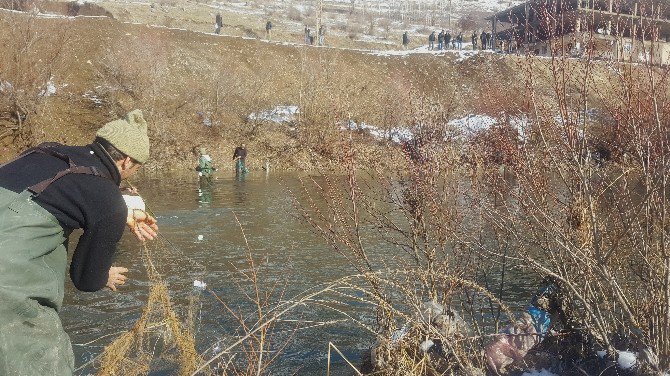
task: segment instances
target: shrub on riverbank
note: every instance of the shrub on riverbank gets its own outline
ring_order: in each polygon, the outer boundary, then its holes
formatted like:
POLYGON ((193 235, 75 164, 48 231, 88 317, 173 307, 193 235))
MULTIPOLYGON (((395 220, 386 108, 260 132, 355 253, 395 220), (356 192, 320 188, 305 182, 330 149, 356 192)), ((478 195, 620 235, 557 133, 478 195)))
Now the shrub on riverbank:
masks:
MULTIPOLYGON (((532 74, 526 76, 524 98, 525 133, 510 138, 511 124, 503 125, 500 132, 488 133, 479 148, 471 148, 472 160, 481 162, 469 172, 454 155, 445 152, 448 112, 442 107, 423 104, 413 107, 414 139, 404 147, 406 162, 366 178, 351 154, 347 184, 318 182, 324 196, 312 201, 303 201, 304 216, 334 249, 349 259, 354 268, 368 277, 358 287, 377 312, 376 331, 380 340, 372 355, 374 374, 482 374, 488 368, 480 355, 503 325, 516 321, 501 314, 508 299, 504 293, 512 275, 526 275, 538 282, 549 275, 562 296, 547 306, 556 332, 535 348, 535 356, 522 358, 526 352, 511 355, 505 373, 535 365, 551 366, 558 372, 593 374, 613 365, 613 360, 636 354, 635 373, 653 374, 670 368, 670 288, 667 282, 670 275, 669 228, 667 221, 669 145, 670 79, 668 67, 572 60, 558 56, 542 62, 552 76, 553 99, 549 102, 532 74), (476 335, 445 335, 421 314, 427 302, 460 311, 476 335), (386 260, 372 259, 365 243, 366 229, 377 229, 388 244, 386 260), (366 189, 366 179, 381 180, 383 189, 373 193, 366 189)), ((526 68, 530 74, 535 68, 530 59, 526 68)))

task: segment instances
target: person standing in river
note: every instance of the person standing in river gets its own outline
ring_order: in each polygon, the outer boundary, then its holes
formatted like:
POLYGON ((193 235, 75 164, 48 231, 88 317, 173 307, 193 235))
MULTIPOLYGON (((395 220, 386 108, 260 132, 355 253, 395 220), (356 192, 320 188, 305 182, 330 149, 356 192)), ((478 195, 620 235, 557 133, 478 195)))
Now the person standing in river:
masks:
POLYGON ((198 173, 199 177, 207 179, 211 179, 213 173, 216 169, 213 164, 213 161, 210 155, 208 153, 205 147, 200 148, 200 155, 198 161, 198 166, 195 168, 198 173))
POLYGON ((97 133, 94 142, 85 146, 67 146, 54 143, 41 144, 0 167, 0 375, 12 376, 27 375, 71 376, 74 371, 74 358, 69 337, 64 331, 58 315, 63 301, 67 260, 68 238, 73 230, 81 228, 83 232, 73 253, 69 270, 70 278, 79 291, 94 292, 106 287, 114 291, 126 282, 126 268, 112 266, 116 246, 127 224, 140 241, 154 239, 158 229, 154 218, 142 210, 131 209, 120 190, 121 181, 135 174, 149 158, 149 141, 146 124, 141 111, 135 110, 118 120, 105 124, 97 133))
POLYGON ((243 143, 235 149, 233 157, 233 161, 235 162, 235 168, 236 174, 243 174, 248 172, 248 169, 246 168, 245 161, 247 155, 247 151, 245 143, 243 143))

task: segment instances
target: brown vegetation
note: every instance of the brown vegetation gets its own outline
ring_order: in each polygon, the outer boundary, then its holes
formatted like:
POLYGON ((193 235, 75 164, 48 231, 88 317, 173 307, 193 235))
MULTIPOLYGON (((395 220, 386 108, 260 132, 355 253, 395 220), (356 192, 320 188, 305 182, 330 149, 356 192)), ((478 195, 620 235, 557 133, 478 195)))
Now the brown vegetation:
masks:
MULTIPOLYGON (((477 82, 492 69, 500 69, 509 80, 516 81, 517 72, 507 67, 512 61, 486 58, 455 63, 453 56, 380 57, 353 51, 289 46, 122 23, 105 18, 48 19, 13 13, 1 13, 2 30, 17 30, 0 36, 4 51, 0 74, 1 81, 11 83, 16 90, 3 90, 0 111, 4 114, 2 156, 7 158, 27 146, 47 140, 72 144, 90 142, 95 128, 133 108, 142 108, 150 120, 154 148, 151 168, 192 167, 194 146, 208 146, 216 160, 228 160, 233 146, 244 140, 249 144, 251 168, 258 167, 267 159, 277 168, 299 169, 340 162, 337 144, 348 136, 340 131, 341 122, 352 119, 380 126, 397 126, 408 120, 396 115, 395 106, 403 108, 402 91, 415 90, 446 102, 460 113, 468 113, 472 103, 488 89, 477 82), (268 110, 278 105, 298 105, 302 110, 297 126, 247 120, 250 114, 268 110), (57 91, 53 96, 38 96, 50 79, 57 91), (455 87, 469 86, 470 94, 455 94, 455 87), (23 106, 23 116, 16 115, 16 106, 23 106), (204 125, 205 117, 211 121, 212 127, 204 125), (46 32, 56 28, 60 33, 46 32)), ((388 147, 368 137, 360 137, 362 155, 369 153, 371 162, 388 147)))
MULTIPOLYGON (((450 110, 421 95, 411 100, 409 111, 416 139, 405 148, 406 162, 368 176, 361 172, 355 152, 349 149, 348 185, 329 179, 316 185, 321 193, 300 200, 304 216, 333 249, 344 255, 364 278, 350 289, 365 293, 365 300, 377 313, 377 324, 378 344, 371 353, 373 374, 409 375, 506 373, 535 367, 558 367, 569 374, 596 374, 613 365, 621 349, 639 353, 636 374, 656 374, 670 367, 670 341, 667 333, 670 304, 670 259, 666 213, 669 202, 667 172, 670 89, 668 68, 619 62, 575 61, 557 54, 555 58, 539 61, 530 57, 518 67, 527 73, 518 96, 523 100, 518 107, 508 107, 511 90, 503 90, 486 98, 491 107, 527 117, 523 135, 506 122, 474 138, 476 147, 469 149, 476 166, 470 171, 445 140, 450 110), (534 349, 540 356, 510 355, 509 368, 488 369, 480 354, 493 338, 509 338, 495 333, 504 324, 513 324, 519 315, 509 312, 504 291, 512 272, 538 281, 548 275, 565 294, 553 310, 553 329, 557 331, 534 349), (460 310, 474 333, 446 332, 426 316, 426 303, 460 310), (367 229, 376 229, 387 244, 386 261, 371 257, 366 239, 370 236, 367 229), (603 366, 595 351, 604 349, 610 362, 603 366), (425 350, 427 340, 440 344, 439 350, 425 350), (550 71, 549 87, 537 75, 550 71)), ((522 335, 499 346, 513 350, 514 340, 526 341, 522 322, 514 325, 522 335)))

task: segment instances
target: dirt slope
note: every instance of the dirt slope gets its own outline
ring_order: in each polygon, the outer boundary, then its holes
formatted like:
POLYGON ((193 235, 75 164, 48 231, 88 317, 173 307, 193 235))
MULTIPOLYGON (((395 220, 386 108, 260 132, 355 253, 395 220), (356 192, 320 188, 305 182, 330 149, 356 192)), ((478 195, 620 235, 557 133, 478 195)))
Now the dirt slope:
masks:
MULTIPOLYGON (((74 144, 88 141, 97 127, 133 108, 143 108, 151 122, 151 135, 154 145, 152 166, 158 168, 191 166, 193 148, 202 145, 209 146, 217 159, 228 158, 235 144, 245 139, 252 151, 251 164, 258 166, 267 158, 280 168, 309 168, 320 162, 339 162, 343 157, 339 142, 348 142, 338 127, 349 119, 385 127, 409 124, 420 103, 433 103, 449 109, 455 115, 471 113, 496 113, 503 110, 491 97, 503 96, 507 108, 518 108, 525 98, 514 95, 525 84, 518 59, 484 54, 465 59, 455 54, 413 54, 402 56, 378 56, 367 51, 311 47, 270 43, 254 39, 220 36, 176 29, 125 23, 109 18, 41 18, 2 11, 0 18, 1 43, 8 53, 1 58, 0 81, 12 83, 14 89, 27 93, 29 138, 5 138, 1 156, 5 158, 30 143, 52 140, 74 144), (301 109, 300 126, 248 121, 249 114, 266 110, 279 105, 298 105, 301 109), (38 96, 49 83, 56 88, 54 95, 38 96), (206 117, 213 125, 202 124, 206 117), (17 42, 17 36, 23 36, 23 42, 17 42)), ((368 137, 356 137, 362 155, 374 160, 391 144, 376 142, 368 137)), ((6 91, 4 110, 8 108, 6 91)))

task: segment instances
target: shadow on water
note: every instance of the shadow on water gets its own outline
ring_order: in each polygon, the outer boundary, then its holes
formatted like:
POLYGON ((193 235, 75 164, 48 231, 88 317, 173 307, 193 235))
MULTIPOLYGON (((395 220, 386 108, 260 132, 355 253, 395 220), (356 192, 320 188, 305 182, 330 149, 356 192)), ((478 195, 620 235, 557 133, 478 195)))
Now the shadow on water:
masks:
MULTIPOLYGON (((242 225, 255 257, 266 261, 263 271, 266 280, 285 282, 285 297, 291 297, 309 288, 355 273, 344 258, 334 252, 298 216, 288 190, 299 192, 301 185, 296 174, 265 174, 261 172, 240 176, 215 175, 213 179, 199 180, 194 176, 146 177, 137 181, 138 188, 157 217, 162 232, 172 245, 160 248, 156 262, 169 287, 178 313, 185 317, 188 300, 197 296, 195 327, 197 349, 206 359, 212 356, 211 348, 218 343, 230 343, 238 325, 210 293, 194 290, 193 283, 196 279, 204 281, 226 303, 237 308, 254 312, 241 290, 249 287, 239 271, 248 268, 245 254, 247 245, 236 220, 242 225)), ((117 294, 104 290, 94 294, 77 292, 68 281, 66 299, 61 315, 64 325, 72 340, 78 367, 97 355, 122 332, 131 328, 139 316, 148 293, 149 282, 143 267, 139 245, 127 232, 119 245, 115 265, 128 267, 130 280, 117 294)), ((271 374, 325 374, 328 341, 332 341, 353 361, 358 362, 362 350, 371 347, 374 337, 351 322, 298 331, 281 357, 273 366, 271 374)), ((344 318, 335 313, 312 305, 296 309, 290 319, 324 321, 344 318)), ((351 304, 347 312, 361 321, 372 324, 375 312, 367 312, 363 305, 351 304)), ((334 374, 351 374, 342 360, 335 357, 334 374)), ((514 291, 521 301, 527 301, 529 293, 523 288, 514 291)), ((371 252, 383 255, 385 244, 372 244, 371 252)), ((94 370, 89 367, 78 373, 87 374, 94 370)), ((285 325, 288 333, 291 325, 285 325)))

